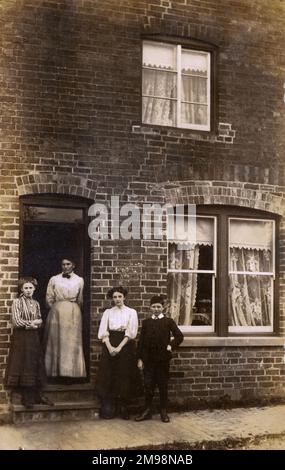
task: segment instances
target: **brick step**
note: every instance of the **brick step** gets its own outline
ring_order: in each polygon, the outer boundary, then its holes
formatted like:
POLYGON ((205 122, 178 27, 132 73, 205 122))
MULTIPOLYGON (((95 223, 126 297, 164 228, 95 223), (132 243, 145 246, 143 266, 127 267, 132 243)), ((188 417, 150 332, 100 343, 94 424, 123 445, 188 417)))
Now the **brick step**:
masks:
POLYGON ((43 390, 42 394, 53 402, 72 402, 91 401, 95 400, 95 398, 93 390, 70 391, 66 390, 58 391, 51 391, 43 390))
POLYGON ((14 424, 49 421, 83 420, 84 419, 92 420, 98 418, 98 413, 99 409, 98 402, 94 401, 76 401, 72 402, 70 401, 66 402, 60 401, 62 402, 55 402, 54 406, 50 406, 41 404, 34 405, 33 409, 28 409, 22 405, 18 404, 11 404, 12 420, 14 424))
MULTIPOLYGON (((43 388, 42 393, 45 397, 49 398, 53 403, 58 403, 62 402, 66 403, 71 402, 87 402, 96 401, 96 398, 94 394, 94 387, 89 385, 67 386, 60 386, 48 385, 43 388)), ((21 397, 19 394, 14 392, 12 398, 12 404, 17 405, 21 405, 21 397)))

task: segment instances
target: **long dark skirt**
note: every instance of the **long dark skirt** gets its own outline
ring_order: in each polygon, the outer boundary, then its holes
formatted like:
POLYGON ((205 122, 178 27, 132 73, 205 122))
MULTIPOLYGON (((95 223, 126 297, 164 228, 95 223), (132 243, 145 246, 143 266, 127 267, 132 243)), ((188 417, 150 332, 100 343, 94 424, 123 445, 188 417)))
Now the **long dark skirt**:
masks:
MULTIPOLYGON (((113 357, 109 353, 105 344, 103 344, 101 357, 95 385, 95 392, 101 400, 119 398, 123 400, 128 400, 136 396, 141 392, 140 385, 140 377, 137 365, 135 346, 135 342, 133 340, 129 340, 127 344, 124 346, 119 354, 113 357)), ((110 342, 113 347, 117 347, 121 342, 125 336, 124 332, 111 331, 109 338, 110 342)))
POLYGON ((13 333, 6 374, 5 380, 7 387, 11 387, 15 388, 22 387, 37 387, 41 386, 45 378, 43 355, 42 349, 39 336, 39 331, 35 329, 28 330, 19 328, 15 328, 13 333))

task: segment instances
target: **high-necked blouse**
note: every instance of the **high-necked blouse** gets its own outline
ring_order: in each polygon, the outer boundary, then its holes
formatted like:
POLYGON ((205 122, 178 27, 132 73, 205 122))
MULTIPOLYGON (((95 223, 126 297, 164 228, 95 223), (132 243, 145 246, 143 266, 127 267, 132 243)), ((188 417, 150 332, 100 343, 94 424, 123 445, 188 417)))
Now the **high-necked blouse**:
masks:
POLYGON ((39 303, 35 300, 31 298, 27 298, 23 293, 18 298, 13 301, 12 306, 12 320, 13 326, 23 328, 29 327, 32 321, 37 319, 41 319, 40 307, 39 303))
POLYGON ((56 302, 64 300, 67 300, 71 302, 75 302, 81 305, 83 299, 83 295, 84 279, 73 273, 70 274, 70 278, 63 277, 62 273, 50 278, 47 288, 46 297, 46 301, 48 306, 50 307, 56 302))
POLYGON ((104 342, 109 336, 109 331, 124 331, 126 336, 131 339, 135 339, 137 335, 138 329, 138 319, 136 310, 128 307, 124 305, 122 308, 116 306, 112 308, 105 310, 101 320, 98 334, 98 338, 104 342))

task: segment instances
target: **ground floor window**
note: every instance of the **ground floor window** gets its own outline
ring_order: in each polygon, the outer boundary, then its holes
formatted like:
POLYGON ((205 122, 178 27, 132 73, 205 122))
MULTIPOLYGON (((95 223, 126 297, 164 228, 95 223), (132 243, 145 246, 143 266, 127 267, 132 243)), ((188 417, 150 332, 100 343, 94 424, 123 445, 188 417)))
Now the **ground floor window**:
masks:
POLYGON ((198 207, 196 216, 182 214, 168 220, 173 224, 172 236, 168 241, 168 276, 169 310, 171 316, 184 331, 194 332, 215 333, 221 336, 231 334, 272 333, 276 327, 277 304, 273 302, 276 292, 276 245, 277 219, 261 212, 222 207, 207 207, 198 207), (188 235, 188 239, 182 242, 179 233, 188 221, 195 216, 195 229, 188 235))

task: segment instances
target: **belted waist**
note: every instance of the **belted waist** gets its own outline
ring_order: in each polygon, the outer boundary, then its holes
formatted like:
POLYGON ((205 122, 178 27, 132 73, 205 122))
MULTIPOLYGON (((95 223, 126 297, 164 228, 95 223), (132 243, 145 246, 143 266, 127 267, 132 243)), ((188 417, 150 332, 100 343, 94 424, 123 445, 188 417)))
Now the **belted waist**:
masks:
POLYGON ((109 330, 109 333, 115 333, 124 332, 127 330, 125 329, 119 329, 117 330, 109 330))

